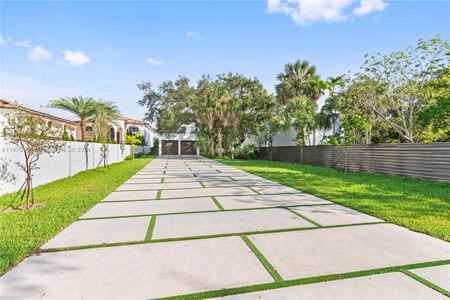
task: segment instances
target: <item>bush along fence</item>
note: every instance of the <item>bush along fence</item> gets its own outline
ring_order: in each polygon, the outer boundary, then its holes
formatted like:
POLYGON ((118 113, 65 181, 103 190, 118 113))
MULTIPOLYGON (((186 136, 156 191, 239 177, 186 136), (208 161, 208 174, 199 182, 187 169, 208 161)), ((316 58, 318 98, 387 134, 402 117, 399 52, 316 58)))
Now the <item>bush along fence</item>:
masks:
MULTIPOLYGON (((96 168, 103 165, 102 160, 103 159, 102 144, 96 143, 70 142, 66 142, 60 151, 51 155, 47 154, 43 154, 38 161, 38 168, 33 171, 33 183, 35 187, 55 180, 71 176, 81 171, 96 168)), ((24 173, 16 163, 24 161, 23 154, 19 147, 7 143, 4 139, 0 139, 1 166, 15 177, 10 180, 5 180, 1 183, 0 190, 0 195, 17 191, 25 179, 24 173)), ((131 154, 131 145, 107 144, 106 158, 107 164, 123 161, 125 157, 131 154)), ((142 149, 138 148, 136 152, 142 152, 142 149)))
POLYGON ((450 143, 437 143, 421 144, 417 143, 415 144, 383 144, 340 146, 323 145, 315 146, 307 146, 303 147, 303 157, 301 158, 300 146, 270 147, 272 148, 264 147, 259 148, 258 158, 293 163, 301 163, 319 166, 337 168, 352 171, 359 171, 412 177, 450 183, 450 143))

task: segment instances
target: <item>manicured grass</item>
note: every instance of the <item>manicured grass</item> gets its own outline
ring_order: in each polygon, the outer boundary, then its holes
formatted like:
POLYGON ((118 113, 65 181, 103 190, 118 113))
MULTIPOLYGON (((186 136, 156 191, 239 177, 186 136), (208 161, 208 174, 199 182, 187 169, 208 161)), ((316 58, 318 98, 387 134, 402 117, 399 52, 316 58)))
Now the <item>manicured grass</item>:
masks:
MULTIPOLYGON (((0 241, 0 272, 2 273, 50 239, 67 226, 76 220, 95 204, 101 200, 147 164, 152 158, 145 157, 119 163, 111 165, 109 171, 102 168, 81 172, 71 177, 55 181, 35 188, 35 198, 37 202, 45 202, 46 206, 26 211, 18 211, 0 214, 0 226, 1 230, 0 241)), ((4 208, 10 201, 11 194, 0 197, 0 208, 4 208)))
POLYGON ((262 160, 240 160, 218 159, 218 161, 238 168, 248 172, 319 197, 332 201, 371 215, 392 223, 398 224, 413 230, 431 235, 450 242, 450 184, 401 177, 359 172, 351 172, 345 173, 339 170, 328 168, 262 160))

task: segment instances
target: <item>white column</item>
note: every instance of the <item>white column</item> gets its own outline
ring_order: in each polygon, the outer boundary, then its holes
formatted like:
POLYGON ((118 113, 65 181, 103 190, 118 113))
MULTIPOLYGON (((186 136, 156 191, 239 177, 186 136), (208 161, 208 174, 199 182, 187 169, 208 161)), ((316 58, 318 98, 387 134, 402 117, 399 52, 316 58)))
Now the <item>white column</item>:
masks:
POLYGON ((181 155, 181 139, 178 139, 178 155, 181 155))
POLYGON ((159 150, 158 152, 160 156, 161 154, 162 156, 162 140, 160 137, 159 142, 159 148, 158 146, 159 150))

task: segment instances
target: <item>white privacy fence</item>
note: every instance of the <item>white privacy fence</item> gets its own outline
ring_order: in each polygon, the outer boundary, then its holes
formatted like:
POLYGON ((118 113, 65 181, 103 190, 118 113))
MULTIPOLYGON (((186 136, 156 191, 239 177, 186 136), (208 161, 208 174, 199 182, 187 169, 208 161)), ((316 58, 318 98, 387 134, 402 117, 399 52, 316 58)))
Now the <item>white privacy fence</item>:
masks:
MULTIPOLYGON (((33 170, 33 185, 37 186, 59 179, 71 176, 81 171, 86 170, 86 164, 85 143, 81 142, 65 142, 65 145, 59 153, 55 153, 51 155, 45 154, 39 159, 38 164, 39 169, 33 170)), ((24 171, 16 165, 16 162, 24 162, 23 154, 19 147, 8 144, 5 140, 0 138, 0 157, 8 163, 8 170, 16 176, 15 182, 2 182, 0 188, 0 195, 16 191, 19 189, 25 179, 24 171)), ((131 145, 124 145, 123 153, 119 144, 108 144, 109 151, 108 154, 108 163, 111 164, 117 162, 123 161, 127 155, 131 154, 131 145)), ((97 167, 101 160, 101 144, 95 143, 88 143, 88 168, 92 169, 97 167)))

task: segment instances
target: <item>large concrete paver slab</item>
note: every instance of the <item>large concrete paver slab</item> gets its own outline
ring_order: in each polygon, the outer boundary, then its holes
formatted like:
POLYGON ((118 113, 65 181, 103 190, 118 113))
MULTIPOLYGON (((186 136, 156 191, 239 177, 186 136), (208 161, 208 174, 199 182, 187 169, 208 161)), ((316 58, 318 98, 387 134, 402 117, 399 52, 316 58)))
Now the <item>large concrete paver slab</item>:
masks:
POLYGON ((266 207, 286 206, 303 205, 328 204, 332 202, 307 194, 297 193, 295 194, 267 195, 234 196, 217 197, 217 199, 225 209, 257 208, 266 207))
POLYGON ((378 275, 325 282, 295 286, 264 291, 230 296, 221 298, 227 300, 253 300, 260 299, 283 300, 296 300, 300 299, 317 300, 349 300, 353 299, 376 300, 403 300, 448 299, 443 295, 405 275, 401 273, 388 273, 378 275))
POLYGON ((302 191, 300 191, 286 186, 280 185, 275 186, 271 185, 267 185, 269 186, 251 186, 252 189, 260 193, 261 194, 274 194, 293 193, 298 193, 302 191))
POLYGON ((249 180, 234 181, 230 179, 225 177, 226 178, 225 180, 215 179, 207 179, 203 181, 204 185, 207 187, 214 187, 221 186, 219 187, 234 186, 268 186, 270 185, 275 186, 279 186, 279 184, 270 181, 260 180, 253 180, 249 179, 249 180))
POLYGON ((191 214, 158 216, 153 234, 154 239, 174 238, 196 236, 237 233, 291 228, 314 227, 314 225, 295 215, 285 209, 279 208, 271 209, 239 211, 201 213, 191 214))
POLYGON ((160 183, 161 181, 161 179, 159 178, 153 178, 147 179, 143 178, 145 179, 131 179, 127 180, 124 184, 147 184, 160 183))
POLYGON ((202 185, 198 182, 186 182, 182 183, 164 183, 142 184, 124 184, 120 186, 117 190, 118 191, 141 191, 145 190, 174 189, 195 188, 202 188, 202 185))
POLYGON ((80 218, 99 218, 104 217, 127 216, 150 214, 176 213, 183 212, 208 211, 219 210, 210 197, 204 197, 202 198, 198 198, 175 200, 161 200, 139 201, 108 203, 99 203, 80 218))
POLYGON ((151 200, 156 199, 157 191, 116 191, 118 192, 113 192, 101 201, 123 201, 142 200, 151 200))
POLYGON ((441 240, 422 234, 416 233, 392 224, 378 224, 374 225, 367 225, 302 231, 252 235, 250 239, 281 275, 285 279, 303 278, 331 274, 335 274, 394 266, 449 259, 450 255, 450 244, 441 240))
POLYGON ((274 281, 259 261, 239 237, 222 238, 124 246, 49 253, 45 253, 27 258, 15 268, 0 278, 2 289, 2 299, 41 299, 44 295, 44 299, 145 299, 183 294, 263 283, 274 281))
POLYGON ((169 175, 169 174, 158 175, 152 174, 153 175, 145 174, 146 175, 137 174, 131 177, 131 179, 142 179, 167 178, 195 178, 194 174, 192 173, 184 173, 182 174, 178 174, 174 175, 174 174, 169 175))
POLYGON ((170 199, 190 197, 202 197, 209 196, 232 195, 246 195, 257 194, 246 187, 226 187, 224 188, 208 188, 194 189, 172 190, 163 190, 161 193, 161 199, 170 199))
POLYGON ((342 225, 349 224, 365 223, 374 222, 378 222, 383 221, 376 218, 356 211, 346 207, 339 205, 327 205, 323 206, 306 206, 291 208, 296 211, 310 219, 324 226, 342 225))
POLYGON ((440 287, 450 292, 450 265, 445 265, 441 266, 439 266, 417 269, 411 270, 409 271, 413 273, 440 287))
POLYGON ((75 222, 66 228, 45 244, 41 248, 45 249, 70 247, 108 243, 112 243, 138 241, 144 240, 147 232, 150 219, 150 217, 134 217, 130 218, 123 218, 79 221, 75 222))

